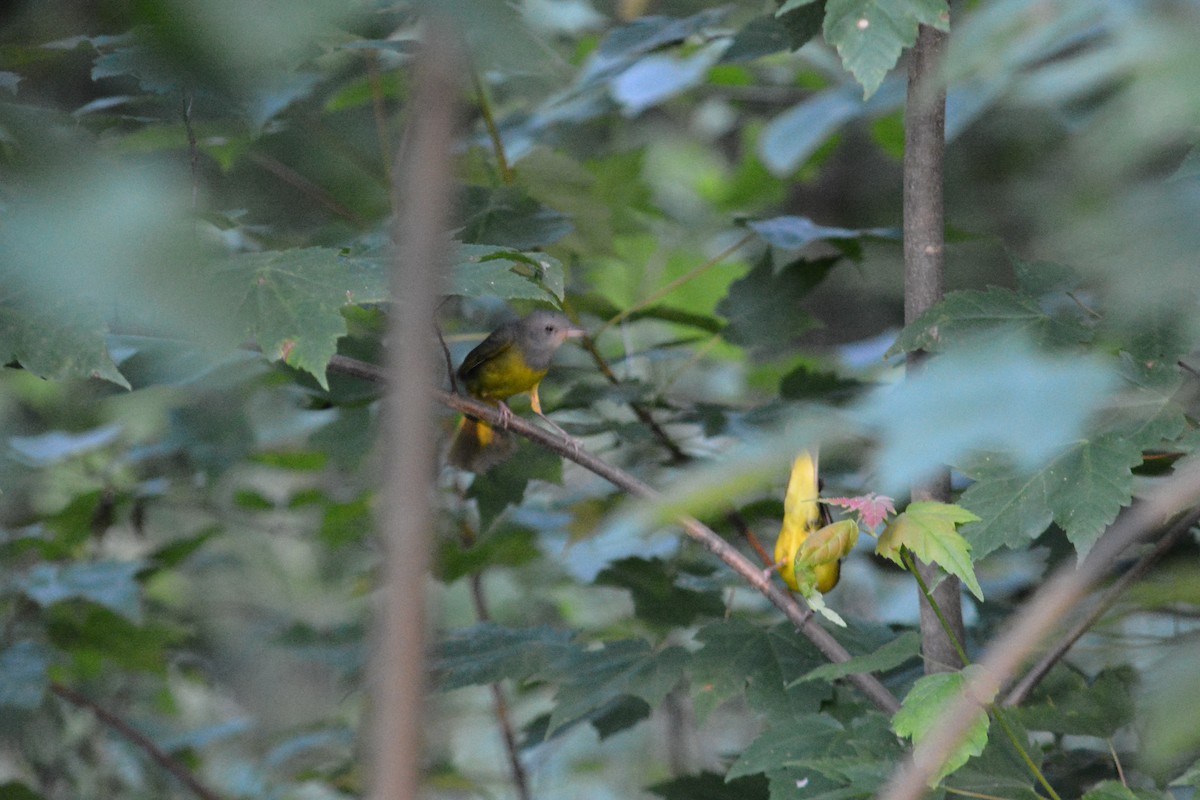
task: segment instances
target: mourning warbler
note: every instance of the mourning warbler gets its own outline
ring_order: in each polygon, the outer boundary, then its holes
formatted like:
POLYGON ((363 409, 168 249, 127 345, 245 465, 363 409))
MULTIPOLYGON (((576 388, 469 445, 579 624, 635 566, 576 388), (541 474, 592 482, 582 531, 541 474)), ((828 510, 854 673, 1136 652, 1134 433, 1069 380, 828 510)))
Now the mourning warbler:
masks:
MULTIPOLYGON (((530 392, 532 410, 556 428, 543 414, 538 393, 538 385, 548 371, 555 353, 567 339, 581 336, 586 332, 574 326, 566 316, 560 313, 542 310, 534 312, 524 318, 501 325, 468 354, 456 373, 466 392, 473 397, 498 406, 503 418, 512 415, 504 401, 513 395, 530 392)), ((511 439, 485 422, 468 416, 464 418, 449 451, 448 460, 450 464, 464 470, 482 472, 510 455, 515 446, 511 439)))
MULTIPOLYGON (((800 591, 795 574, 796 554, 809 535, 831 523, 828 507, 819 501, 818 461, 816 452, 803 451, 794 461, 784 501, 784 516, 781 531, 776 543, 775 560, 787 585, 794 591, 800 591)), ((840 577, 840 561, 833 561, 815 566, 816 589, 825 594, 836 586, 840 577)))

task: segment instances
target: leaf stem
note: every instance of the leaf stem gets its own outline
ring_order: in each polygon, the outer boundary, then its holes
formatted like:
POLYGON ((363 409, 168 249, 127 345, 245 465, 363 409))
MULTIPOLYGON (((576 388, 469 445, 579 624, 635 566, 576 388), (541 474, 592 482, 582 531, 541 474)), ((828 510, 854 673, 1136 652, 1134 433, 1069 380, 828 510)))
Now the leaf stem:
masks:
POLYGON ((156 763, 178 780, 194 794, 204 800, 220 800, 220 796, 206 786, 186 767, 179 761, 153 743, 149 738, 118 716, 84 695, 62 684, 56 682, 49 685, 50 692, 75 706, 89 710, 99 721, 142 750, 156 763))
POLYGON ((506 185, 514 184, 515 176, 508 160, 502 138, 499 133, 493 114, 491 102, 477 70, 472 66, 470 72, 482 117, 495 153, 502 182, 506 185))
MULTIPOLYGON (((918 569, 914 558, 908 548, 902 548, 901 555, 903 561, 916 580, 922 593, 926 598, 941 624, 946 635, 959 657, 961 663, 965 666, 971 663, 962 644, 952 629, 941 608, 918 569)), ((991 704, 990 711, 1030 772, 1048 793, 1053 800, 1062 800, 1028 752, 1026 745, 1021 743, 1017 735, 999 705, 991 704)))
POLYGON ((754 238, 755 234, 748 233, 732 245, 689 272, 670 282, 641 300, 618 313, 601 325, 594 335, 596 337, 611 327, 618 324, 631 315, 642 309, 653 305, 679 288, 703 274, 716 265, 727 258, 754 238))

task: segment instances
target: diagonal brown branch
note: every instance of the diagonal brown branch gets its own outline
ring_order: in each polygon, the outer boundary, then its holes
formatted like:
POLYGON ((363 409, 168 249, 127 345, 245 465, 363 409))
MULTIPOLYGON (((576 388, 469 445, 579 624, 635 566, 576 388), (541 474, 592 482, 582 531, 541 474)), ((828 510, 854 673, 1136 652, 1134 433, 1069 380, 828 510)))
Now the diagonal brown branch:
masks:
MULTIPOLYGON (((682 517, 677 521, 688 535, 716 556, 774 605, 832 662, 839 663, 849 660, 850 654, 833 636, 816 622, 810 609, 801 606, 794 596, 782 589, 739 551, 702 523, 692 517, 682 517)), ((635 497, 651 499, 661 496, 656 490, 632 475, 574 446, 569 442, 519 417, 507 420, 508 430, 576 463, 635 497)), ((502 424, 500 412, 495 407, 473 399, 438 390, 434 392, 437 401, 450 408, 497 426, 502 424)), ((898 700, 873 674, 859 673, 848 677, 877 708, 890 714, 899 709, 898 700)), ((378 368, 365 362, 335 355, 328 367, 335 372, 377 382, 383 382, 384 376, 378 368)))
POLYGON ((1002 703, 1006 706, 1016 706, 1023 702, 1033 689, 1066 654, 1077 641, 1100 620, 1130 586, 1146 574, 1156 561, 1163 555, 1189 530, 1200 521, 1200 510, 1193 510, 1178 521, 1163 535, 1153 549, 1146 553, 1109 588, 1085 617, 1079 620, 1034 667, 1030 669, 1021 681, 1010 690, 1002 703))
POLYGON ((84 695, 60 683, 51 683, 49 688, 52 693, 75 706, 86 709, 96 716, 99 721, 142 750, 157 764, 190 790, 194 794, 203 800, 220 800, 220 796, 202 783, 187 767, 157 746, 147 737, 121 718, 84 695))

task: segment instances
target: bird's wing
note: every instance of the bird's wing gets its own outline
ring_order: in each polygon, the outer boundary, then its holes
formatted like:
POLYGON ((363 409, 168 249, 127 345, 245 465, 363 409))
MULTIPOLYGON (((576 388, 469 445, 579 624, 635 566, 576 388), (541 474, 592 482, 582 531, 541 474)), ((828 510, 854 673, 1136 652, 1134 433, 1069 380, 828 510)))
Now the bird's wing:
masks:
POLYGON ((515 339, 513 332, 509 326, 502 326, 494 331, 470 352, 459 367, 458 374, 461 379, 469 380, 471 373, 483 364, 497 357, 513 346, 515 339))

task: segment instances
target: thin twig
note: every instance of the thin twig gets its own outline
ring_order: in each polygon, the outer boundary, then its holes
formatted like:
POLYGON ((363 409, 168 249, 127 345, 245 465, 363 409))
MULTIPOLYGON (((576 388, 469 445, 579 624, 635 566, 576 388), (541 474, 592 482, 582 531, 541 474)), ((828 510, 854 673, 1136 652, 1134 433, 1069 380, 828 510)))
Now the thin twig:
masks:
POLYGON ((194 98, 190 92, 185 92, 182 98, 182 116, 188 143, 192 196, 192 211, 195 212, 198 206, 199 178, 198 180, 199 152, 196 134, 193 125, 192 111, 194 98))
POLYGON ((372 105, 377 137, 381 152, 384 175, 389 186, 392 184, 392 164, 394 151, 392 147, 380 70, 378 53, 374 50, 366 50, 366 57, 367 72, 371 89, 372 105))
MULTIPOLYGON (((684 516, 677 520, 687 535, 712 553, 778 608, 831 662, 840 663, 850 659, 850 653, 827 631, 814 620, 811 609, 801 606, 794 596, 782 589, 731 544, 694 518, 684 516)), ((661 496, 652 487, 626 472, 586 452, 574 444, 519 417, 506 419, 507 429, 575 463, 632 495, 646 499, 656 499, 661 496)), ((434 396, 442 405, 495 426, 502 426, 501 414, 496 407, 470 398, 435 389, 434 396)), ((899 709, 899 702, 891 692, 870 673, 856 673, 847 677, 881 710, 890 714, 899 709)), ((383 382, 383 374, 376 366, 337 354, 329 363, 330 370, 377 382, 383 382)))
POLYGON ((124 720, 87 697, 61 683, 53 682, 48 686, 52 693, 75 706, 88 710, 102 723, 143 751, 157 764, 190 790, 194 794, 204 800, 221 800, 220 796, 202 783, 187 767, 157 746, 148 738, 124 720))
MULTIPOLYGON (((530 800, 531 797, 526 769, 520 758, 520 751, 508 707, 507 699, 502 686, 498 681, 490 685, 497 725, 500 730, 516 791, 520 800, 530 800)), ((484 592, 481 572, 470 575, 469 583, 477 620, 482 623, 491 621, 491 616, 484 592)))
POLYGON ((327 191, 276 158, 261 153, 251 152, 248 156, 252 161, 313 200, 333 214, 360 228, 368 227, 367 222, 353 211, 338 201, 327 191))
POLYGON ((706 261, 689 272, 670 282, 641 300, 623 310, 602 324, 593 336, 598 336, 603 332, 640 310, 653 305, 679 288, 703 274, 731 255, 754 238, 757 234, 749 233, 716 255, 706 261))
POLYGON ((1017 706, 1024 702, 1035 687, 1066 654, 1083 635, 1089 630, 1107 613, 1126 590, 1147 573, 1154 563, 1172 547, 1178 540, 1200 520, 1200 509, 1190 513, 1173 525, 1160 539, 1153 549, 1146 553, 1112 585, 1094 605, 1092 609, 1069 630, 1009 692, 1003 702, 1004 706, 1017 706))

